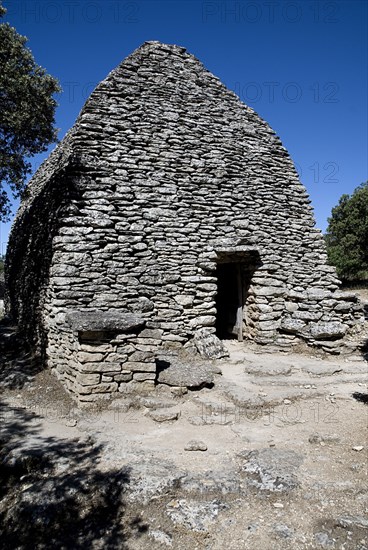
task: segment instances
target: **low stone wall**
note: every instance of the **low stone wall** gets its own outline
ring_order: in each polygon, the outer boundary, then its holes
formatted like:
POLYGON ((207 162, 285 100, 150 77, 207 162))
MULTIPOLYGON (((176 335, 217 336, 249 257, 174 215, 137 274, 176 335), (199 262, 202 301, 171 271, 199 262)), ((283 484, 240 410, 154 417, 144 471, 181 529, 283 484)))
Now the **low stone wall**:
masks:
MULTIPOLYGON (((82 403, 108 398, 115 393, 143 393, 153 390, 156 384, 161 382, 158 361, 167 348, 163 329, 147 328, 147 320, 137 314, 84 310, 65 313, 56 316, 48 327, 48 339, 47 358, 49 366, 76 400, 82 403)), ((362 306, 355 294, 312 289, 304 293, 289 292, 287 300, 278 294, 270 301, 270 294, 253 296, 254 316, 263 326, 255 340, 258 344, 271 343, 289 346, 302 338, 310 345, 317 346, 330 353, 340 353, 346 332, 362 315, 362 306), (274 308, 279 302, 281 307, 274 308)), ((204 357, 213 358, 223 357, 226 353, 220 341, 209 328, 197 331, 191 346, 204 357)))
POLYGON ((86 311, 82 312, 72 312, 59 317, 49 331, 48 364, 56 375, 79 402, 90 402, 100 398, 105 398, 116 392, 140 392, 153 389, 157 375, 155 357, 161 346, 162 330, 145 328, 145 322, 140 317, 130 314, 121 314, 96 311, 86 311))
POLYGON ((343 345, 343 340, 348 330, 356 324, 364 320, 363 305, 356 294, 343 292, 337 290, 332 291, 320 288, 312 288, 298 291, 288 288, 279 281, 258 271, 252 282, 244 309, 243 332, 247 339, 253 340, 258 344, 276 344, 288 347, 299 337, 312 346, 322 347, 325 351, 330 352, 343 345))
POLYGON ((320 347, 326 352, 335 353, 344 344, 342 340, 348 330, 358 322, 364 320, 363 305, 356 294, 338 291, 332 292, 322 289, 315 288, 302 292, 290 291, 285 306, 286 312, 280 325, 281 332, 295 335, 301 337, 310 345, 320 347))

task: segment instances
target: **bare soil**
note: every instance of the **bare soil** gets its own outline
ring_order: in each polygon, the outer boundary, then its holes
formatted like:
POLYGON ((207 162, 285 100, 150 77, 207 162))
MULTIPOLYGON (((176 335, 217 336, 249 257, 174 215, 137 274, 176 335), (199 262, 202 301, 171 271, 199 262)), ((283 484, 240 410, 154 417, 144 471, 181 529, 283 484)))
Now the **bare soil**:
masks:
POLYGON ((233 550, 258 549, 273 550, 333 548, 347 550, 368 549, 367 454, 368 399, 367 384, 367 361, 359 354, 348 357, 316 357, 311 354, 267 353, 261 349, 229 341, 230 358, 216 362, 223 374, 216 375, 214 387, 190 392, 180 397, 174 396, 168 386, 160 388, 146 397, 125 396, 93 409, 79 409, 48 371, 40 372, 21 388, 4 392, 2 425, 7 481, 0 505, 0 514, 5 526, 1 538, 4 548, 20 548, 37 547, 76 548, 183 549, 233 550), (178 419, 158 422, 152 418, 155 410, 164 417, 178 412, 178 419), (207 450, 185 451, 191 440, 199 441, 207 450), (65 539, 65 524, 75 532, 73 540, 65 539), (14 536, 14 524, 18 521, 18 534, 14 536))

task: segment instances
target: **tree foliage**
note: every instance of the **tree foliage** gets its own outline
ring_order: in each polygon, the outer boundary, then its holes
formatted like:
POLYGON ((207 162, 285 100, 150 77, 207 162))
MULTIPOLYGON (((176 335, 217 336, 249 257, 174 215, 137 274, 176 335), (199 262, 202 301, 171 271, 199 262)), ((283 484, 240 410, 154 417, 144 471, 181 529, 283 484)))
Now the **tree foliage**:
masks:
POLYGON ((329 262, 337 268, 337 272, 340 278, 348 280, 368 279, 368 180, 356 188, 351 196, 346 194, 342 195, 337 206, 332 209, 332 214, 328 221, 329 224, 327 229, 326 240, 329 262))
MULTIPOLYGON (((37 65, 30 50, 26 46, 27 38, 17 33, 15 29, 7 23, 0 23, 0 220, 9 218, 11 204, 8 189, 10 189, 14 197, 20 196, 25 186, 26 177, 30 172, 31 165, 28 159, 36 154, 46 150, 48 145, 57 140, 57 131, 54 125, 55 108, 57 104, 52 95, 60 91, 59 83, 55 78, 47 74, 44 68, 37 65)), ((0 2, 0 19, 7 12, 0 2)))

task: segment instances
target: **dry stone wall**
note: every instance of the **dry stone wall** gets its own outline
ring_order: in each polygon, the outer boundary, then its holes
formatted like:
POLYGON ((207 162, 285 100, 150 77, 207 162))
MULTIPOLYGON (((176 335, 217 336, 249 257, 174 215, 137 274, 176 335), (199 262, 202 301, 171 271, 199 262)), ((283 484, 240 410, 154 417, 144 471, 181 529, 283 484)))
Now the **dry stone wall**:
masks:
POLYGON ((118 391, 133 393, 139 387, 140 391, 153 389, 156 379, 156 354, 161 346, 162 330, 152 330, 145 328, 145 321, 137 315, 97 311, 84 312, 72 311, 63 316, 63 322, 59 324, 59 330, 52 333, 48 349, 49 365, 59 379, 63 381, 69 391, 81 402, 89 402, 118 391))
POLYGON ((11 236, 7 261, 8 309, 32 343, 47 352, 47 360, 72 391, 89 396, 98 386, 108 393, 118 390, 123 382, 155 380, 153 355, 146 361, 136 359, 139 353, 152 353, 161 346, 174 348, 187 344, 199 331, 216 332, 217 265, 223 261, 237 262, 246 276, 249 257, 257 258, 244 295, 243 334, 259 343, 289 345, 297 336, 328 349, 337 349, 331 341, 340 339, 362 314, 354 297, 344 298, 339 292, 335 270, 328 265, 322 234, 315 227, 310 201, 285 148, 269 126, 183 48, 150 41, 134 52, 95 89, 70 132, 30 182, 29 194, 20 208, 11 236), (106 340, 103 318, 106 314, 137 315, 142 321, 142 330, 153 331, 152 343, 142 345, 140 331, 118 330, 106 340), (81 331, 70 325, 70 312, 82 312, 89 321, 100 319, 101 340, 85 342, 81 331), (151 367, 143 372, 135 365, 143 362, 151 367), (118 343, 120 337, 126 342, 123 346, 118 343), (94 360, 85 360, 92 352, 94 360))

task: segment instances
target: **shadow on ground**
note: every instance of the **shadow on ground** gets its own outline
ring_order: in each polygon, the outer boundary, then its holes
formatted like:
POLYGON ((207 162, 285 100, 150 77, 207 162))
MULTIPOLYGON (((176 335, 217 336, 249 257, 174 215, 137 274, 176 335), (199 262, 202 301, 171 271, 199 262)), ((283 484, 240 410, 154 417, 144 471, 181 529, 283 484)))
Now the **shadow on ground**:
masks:
POLYGON ((0 492, 0 546, 4 549, 44 549, 53 548, 80 549, 84 548, 124 549, 128 538, 144 532, 148 529, 138 517, 130 516, 127 520, 124 503, 124 493, 129 482, 129 470, 103 472, 98 468, 102 447, 89 440, 66 440, 53 437, 42 437, 40 430, 41 417, 24 409, 0 403, 1 418, 0 435, 0 473, 2 481, 0 492))
POLYGON ((0 321, 0 384, 3 389, 7 388, 9 389, 22 388, 32 377, 43 369, 42 363, 39 357, 33 354, 21 338, 15 327, 5 318, 0 321))
POLYGON ((358 401, 368 405, 368 393, 356 392, 355 391, 352 395, 352 397, 358 401))

